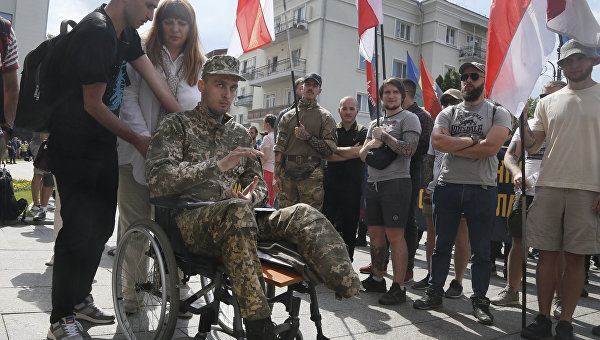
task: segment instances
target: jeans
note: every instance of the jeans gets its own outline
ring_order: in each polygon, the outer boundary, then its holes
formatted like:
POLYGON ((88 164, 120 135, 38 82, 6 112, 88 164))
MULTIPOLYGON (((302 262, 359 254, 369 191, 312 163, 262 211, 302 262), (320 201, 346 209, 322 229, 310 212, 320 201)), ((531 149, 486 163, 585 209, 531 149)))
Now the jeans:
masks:
POLYGON ((471 247, 471 270, 473 293, 470 299, 486 299, 486 294, 489 286, 491 266, 490 253, 490 245, 494 224, 494 219, 497 206, 497 187, 465 184, 456 184, 440 182, 435 188, 433 196, 433 216, 436 233, 435 248, 431 260, 431 272, 429 284, 437 295, 443 295, 443 289, 449 270, 452 250, 456 237, 462 213, 464 212, 468 227, 469 239, 471 247))

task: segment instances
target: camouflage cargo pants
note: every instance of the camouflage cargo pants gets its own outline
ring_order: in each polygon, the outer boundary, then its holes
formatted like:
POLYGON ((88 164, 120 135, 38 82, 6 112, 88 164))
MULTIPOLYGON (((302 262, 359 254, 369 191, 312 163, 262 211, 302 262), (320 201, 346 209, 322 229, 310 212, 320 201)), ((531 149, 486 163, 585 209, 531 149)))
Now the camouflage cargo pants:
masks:
POLYGON ((209 206, 183 212, 176 219, 186 243, 193 252, 212 255, 220 255, 233 283, 232 287, 240 306, 242 317, 255 320, 269 317, 271 312, 262 288, 262 270, 256 252, 257 239, 261 241, 274 240, 284 240, 298 245, 298 251, 324 282, 325 286, 335 291, 337 297, 350 297, 358 294, 361 285, 357 275, 353 270, 343 240, 323 215, 304 203, 255 218, 252 206, 246 201, 239 199, 229 199, 209 206))
POLYGON ((320 211, 322 210, 324 194, 323 183, 323 171, 322 167, 317 167, 309 177, 303 180, 294 180, 286 175, 285 171, 281 174, 282 191, 279 195, 279 207, 282 208, 288 207, 298 203, 304 203, 309 205, 320 211))

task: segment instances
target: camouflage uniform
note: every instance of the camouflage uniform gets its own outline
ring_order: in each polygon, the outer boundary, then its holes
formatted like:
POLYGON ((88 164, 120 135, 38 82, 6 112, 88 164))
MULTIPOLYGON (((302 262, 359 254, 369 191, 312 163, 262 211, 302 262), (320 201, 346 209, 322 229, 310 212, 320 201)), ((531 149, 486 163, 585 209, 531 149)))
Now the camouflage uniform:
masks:
MULTIPOLYGON (((306 203, 320 211, 322 207, 324 194, 323 185, 323 170, 320 159, 324 157, 311 147, 308 143, 295 137, 296 117, 296 110, 291 110, 283 115, 279 123, 277 139, 274 151, 283 153, 283 167, 279 175, 282 185, 282 191, 279 195, 279 207, 287 207, 297 203, 306 203)), ((335 152, 337 145, 336 123, 331 113, 319 105, 316 100, 307 100, 303 98, 299 100, 298 111, 300 122, 311 135, 324 140, 330 149, 335 152)))
POLYGON ((233 290, 238 300, 243 318, 255 320, 269 317, 271 312, 262 288, 262 272, 256 252, 256 240, 284 240, 298 244, 299 252, 320 276, 326 286, 334 290, 337 296, 350 297, 358 294, 360 282, 350 263, 343 241, 332 226, 322 214, 306 205, 298 205, 281 210, 266 216, 255 218, 253 207, 263 207, 268 202, 267 189, 257 160, 244 158, 238 166, 221 174, 216 163, 237 146, 250 146, 251 141, 246 129, 226 114, 221 122, 216 121, 208 111, 198 106, 194 110, 165 116, 153 137, 147 154, 146 171, 147 182, 153 196, 164 196, 180 194, 189 201, 217 201, 210 206, 178 212, 175 217, 187 246, 194 252, 210 255, 220 255, 233 283, 233 290), (231 199, 231 190, 237 184, 244 188, 251 182, 255 175, 260 179, 254 191, 252 202, 240 199, 231 199))

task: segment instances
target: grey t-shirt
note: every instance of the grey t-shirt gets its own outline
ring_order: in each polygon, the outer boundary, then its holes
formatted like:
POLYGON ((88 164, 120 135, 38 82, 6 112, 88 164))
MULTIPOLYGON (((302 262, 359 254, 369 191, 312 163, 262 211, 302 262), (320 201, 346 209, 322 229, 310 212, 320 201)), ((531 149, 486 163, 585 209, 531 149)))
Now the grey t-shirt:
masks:
MULTIPOLYGON (((413 113, 407 110, 403 110, 398 113, 380 120, 380 124, 384 129, 388 133, 396 139, 402 139, 402 134, 409 131, 415 132, 421 134, 421 125, 417 116, 413 113)), ((375 182, 400 178, 410 178, 410 159, 397 154, 396 159, 389 165, 385 169, 379 170, 369 166, 368 169, 368 182, 375 182)), ((376 121, 371 121, 367 134, 367 139, 373 139, 372 132, 373 128, 376 127, 376 121)))
MULTIPOLYGON (((438 114, 435 122, 435 126, 445 127, 450 132, 451 136, 463 137, 472 135, 478 135, 481 139, 485 138, 492 126, 502 126, 511 129, 512 123, 512 119, 510 113, 502 107, 496 105, 496 110, 495 114, 493 113, 494 105, 491 101, 486 100, 475 106, 466 106, 462 103, 455 106, 454 114, 452 107, 448 107, 438 114)), ((439 181, 460 184, 474 184, 481 185, 496 186, 498 160, 496 155, 489 157, 475 159, 456 156, 449 153, 443 158, 439 181)))

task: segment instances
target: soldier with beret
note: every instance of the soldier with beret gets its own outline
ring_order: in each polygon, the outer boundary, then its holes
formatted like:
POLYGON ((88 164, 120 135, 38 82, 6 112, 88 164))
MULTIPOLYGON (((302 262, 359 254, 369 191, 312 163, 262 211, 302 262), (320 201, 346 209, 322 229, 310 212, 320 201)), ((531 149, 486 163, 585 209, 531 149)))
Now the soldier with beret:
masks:
POLYGON ((195 209, 177 212, 174 216, 186 245, 193 253, 220 256, 231 278, 233 290, 237 298, 245 322, 248 339, 276 339, 270 308, 262 288, 264 281, 256 250, 256 241, 285 240, 298 245, 298 251, 327 287, 335 291, 338 297, 350 297, 358 294, 360 283, 348 257, 343 240, 323 215, 309 205, 299 204, 268 214, 261 214, 255 217, 254 207, 265 207, 268 201, 267 190, 257 158, 263 153, 253 149, 248 131, 227 113, 237 90, 239 80, 244 80, 239 74, 239 60, 230 56, 215 56, 206 61, 199 84, 202 98, 198 106, 192 110, 166 116, 154 134, 147 154, 146 177, 152 196, 180 195, 188 201, 214 201, 214 204, 195 209), (239 193, 231 190, 236 186, 243 188, 239 193))
POLYGON ((324 195, 323 184, 323 170, 321 164, 321 160, 330 156, 336 151, 337 146, 336 123, 331 113, 318 104, 316 98, 322 91, 322 80, 319 74, 309 73, 304 78, 302 97, 298 103, 298 112, 294 109, 284 114, 279 122, 277 140, 274 148, 275 158, 274 189, 279 193, 279 208, 288 207, 297 203, 306 203, 319 210, 322 208, 324 195))

